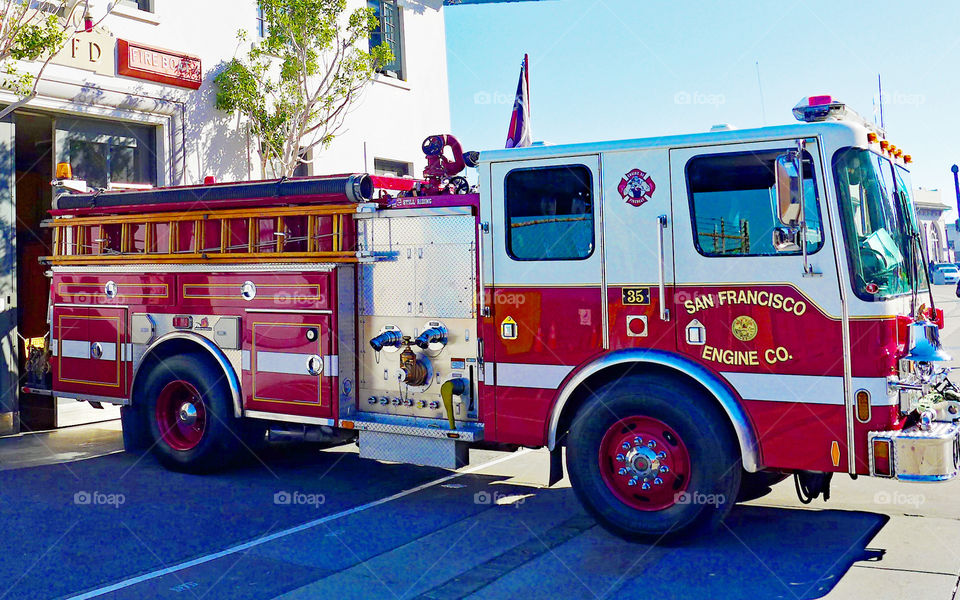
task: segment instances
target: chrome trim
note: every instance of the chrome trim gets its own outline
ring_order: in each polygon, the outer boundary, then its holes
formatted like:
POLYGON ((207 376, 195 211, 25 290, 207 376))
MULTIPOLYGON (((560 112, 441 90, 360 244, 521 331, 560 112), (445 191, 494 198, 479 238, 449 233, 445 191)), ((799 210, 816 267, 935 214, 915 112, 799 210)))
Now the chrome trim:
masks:
POLYGON ((260 411, 246 410, 244 413, 244 417, 255 419, 281 422, 316 425, 336 426, 336 421, 332 419, 283 414, 278 414, 260 411))
POLYGON ((249 308, 244 311, 250 313, 271 313, 294 314, 313 314, 332 315, 334 311, 325 309, 305 309, 301 310, 297 309, 283 309, 261 308, 249 308))
POLYGON ((195 342, 204 349, 218 362, 226 377, 230 389, 234 407, 235 416, 239 418, 242 414, 242 406, 240 382, 229 360, 220 348, 212 341, 205 337, 193 332, 185 331, 173 331, 161 337, 146 347, 139 361, 134 368, 130 390, 135 389, 138 374, 148 355, 162 344, 173 339, 183 339, 195 342))
POLYGON ((600 247, 601 275, 601 311, 602 345, 603 350, 609 350, 610 346, 609 302, 608 293, 608 282, 606 264, 606 255, 604 205, 603 157, 601 153, 598 157, 598 170, 597 174, 598 184, 598 192, 595 204, 597 208, 600 233, 599 237, 600 247))
POLYGON ((748 416, 735 395, 723 381, 698 363, 679 355, 657 350, 641 349, 627 349, 613 352, 597 359, 579 370, 564 386, 553 407, 549 425, 547 446, 552 451, 556 446, 556 437, 560 418, 566 403, 577 388, 588 378, 604 369, 617 365, 632 363, 658 365, 677 370, 681 374, 689 376, 706 388, 711 395, 719 402, 728 416, 738 438, 744 469, 750 472, 756 472, 761 469, 759 450, 759 443, 748 416))
MULTIPOLYGON (((670 321, 670 311, 666 304, 665 277, 664 233, 668 225, 667 214, 657 216, 658 259, 658 276, 660 317, 662 321, 670 321)), ((605 297, 604 305, 608 304, 605 297)))
POLYGON ((855 415, 856 410, 853 392, 849 305, 847 272, 846 247, 842 240, 842 235, 834 218, 834 210, 838 208, 833 193, 833 171, 828 169, 824 154, 825 149, 822 134, 816 136, 817 151, 820 161, 821 175, 825 211, 830 229, 831 241, 834 249, 835 265, 840 292, 843 359, 843 385, 848 466, 848 473, 852 475, 856 474, 855 415))
POLYGON ((104 403, 122 406, 128 406, 133 402, 128 398, 121 398, 111 397, 89 394, 65 393, 58 392, 54 390, 52 395, 57 398, 72 399, 79 401, 104 403))

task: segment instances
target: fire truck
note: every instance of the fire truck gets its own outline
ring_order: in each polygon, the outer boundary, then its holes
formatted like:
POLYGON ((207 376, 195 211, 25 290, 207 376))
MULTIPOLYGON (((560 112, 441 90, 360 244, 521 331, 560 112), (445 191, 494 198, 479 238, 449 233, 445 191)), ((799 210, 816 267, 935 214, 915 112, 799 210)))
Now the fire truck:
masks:
POLYGON ((549 482, 567 475, 580 501, 603 526, 628 539, 693 534, 716 526, 744 493, 793 474, 800 499, 827 498, 833 473, 914 481, 945 481, 958 475, 959 394, 937 362, 947 360, 938 340, 944 313, 934 307, 911 192, 909 157, 880 130, 831 96, 810 96, 794 108, 797 124, 663 137, 464 153, 453 136, 432 136, 423 143, 429 165, 421 181, 357 174, 137 190, 89 190, 64 170, 52 212, 53 252, 42 260, 49 267, 50 385, 55 396, 120 405, 128 447, 147 446, 169 468, 194 472, 216 471, 246 446, 268 438, 357 444, 362 458, 454 469, 468 463, 470 446, 490 444, 549 449, 549 482), (479 173, 475 188, 460 173, 468 166, 479 173))

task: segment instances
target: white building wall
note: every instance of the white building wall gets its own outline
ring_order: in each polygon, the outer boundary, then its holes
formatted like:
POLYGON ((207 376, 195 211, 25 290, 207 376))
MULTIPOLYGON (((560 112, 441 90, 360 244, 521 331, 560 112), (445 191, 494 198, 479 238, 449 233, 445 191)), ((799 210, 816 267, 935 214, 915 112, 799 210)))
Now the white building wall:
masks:
MULTIPOLYGON (((161 184, 197 183, 212 174, 221 182, 261 177, 258 155, 237 118, 214 109, 216 90, 212 80, 222 62, 245 55, 256 36, 256 0, 155 0, 153 14, 121 7, 103 21, 102 27, 118 38, 201 57, 204 81, 197 91, 120 76, 107 76, 67 66, 48 65, 40 97, 29 105, 55 112, 80 114, 137 122, 150 122, 163 126, 159 144, 161 184), (242 44, 236 37, 239 29, 248 30, 248 41, 242 44)), ((369 85, 354 106, 341 134, 326 151, 315 154, 314 174, 373 170, 374 157, 414 163, 414 175, 419 175, 425 163, 419 146, 426 135, 449 132, 450 119, 442 0, 402 1, 406 82, 381 75, 369 85)), ((94 0, 92 12, 97 19, 110 3, 103 0, 94 0)), ((349 10, 367 5, 364 0, 348 0, 349 10)), ((0 102, 13 100, 12 95, 0 93, 0 102)))

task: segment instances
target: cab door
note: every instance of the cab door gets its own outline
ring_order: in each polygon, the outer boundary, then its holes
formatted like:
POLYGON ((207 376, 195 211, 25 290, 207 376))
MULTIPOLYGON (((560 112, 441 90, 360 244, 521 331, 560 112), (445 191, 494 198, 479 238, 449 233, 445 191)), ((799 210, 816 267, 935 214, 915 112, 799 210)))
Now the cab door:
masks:
POLYGON ((834 250, 830 235, 822 159, 815 139, 807 139, 803 164, 809 270, 805 273, 802 246, 781 243, 791 235, 778 220, 775 175, 777 157, 798 147, 796 138, 775 141, 671 150, 676 284, 674 311, 677 316, 677 345, 680 352, 704 364, 725 378, 743 398, 758 430, 765 465, 832 471, 847 467, 847 417, 844 406, 846 389, 841 296, 834 250))
POLYGON ((600 352, 603 344, 602 265, 602 228, 598 154, 491 164, 490 248, 484 250, 492 257, 492 279, 485 304, 491 308, 494 332, 483 341, 492 349, 494 364, 485 366, 485 383, 496 383, 496 426, 500 438, 533 443, 542 443, 543 423, 558 388, 575 367, 600 352))

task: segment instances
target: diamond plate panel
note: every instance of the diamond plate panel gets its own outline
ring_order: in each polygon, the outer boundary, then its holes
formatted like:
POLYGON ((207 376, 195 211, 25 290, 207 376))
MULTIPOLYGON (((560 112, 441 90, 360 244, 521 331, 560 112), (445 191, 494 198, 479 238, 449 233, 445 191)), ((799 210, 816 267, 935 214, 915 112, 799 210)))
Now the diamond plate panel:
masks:
POLYGON ((382 432, 360 430, 359 435, 359 456, 364 458, 451 469, 457 469, 469 463, 467 443, 448 439, 429 438, 382 432))
POLYGON ((374 252, 380 258, 374 263, 360 266, 360 315, 393 316, 422 316, 430 318, 474 318, 476 314, 476 277, 475 218, 469 215, 427 215, 367 219, 358 221, 358 241, 362 251, 374 252))

